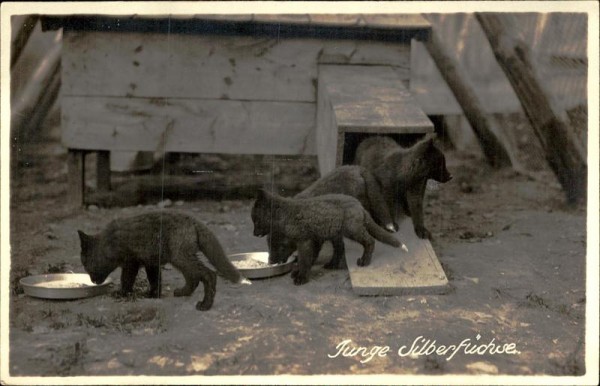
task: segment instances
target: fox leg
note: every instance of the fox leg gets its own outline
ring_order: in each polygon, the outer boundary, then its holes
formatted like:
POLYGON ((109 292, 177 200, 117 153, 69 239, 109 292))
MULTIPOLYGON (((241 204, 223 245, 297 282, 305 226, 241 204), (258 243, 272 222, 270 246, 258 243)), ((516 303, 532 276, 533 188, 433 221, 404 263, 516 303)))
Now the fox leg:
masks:
POLYGON ((390 232, 394 232, 398 230, 397 224, 394 223, 394 216, 390 210, 391 208, 385 198, 385 194, 383 192, 383 188, 377 181, 373 175, 368 172, 363 173, 363 178, 365 181, 365 189, 371 212, 372 215, 378 223, 380 225, 390 232))
POLYGON ((364 249, 362 257, 357 260, 357 266, 367 266, 370 264, 374 247, 375 242, 372 236, 371 237, 367 230, 364 226, 361 226, 360 229, 352 229, 345 233, 345 236, 361 244, 364 249))
POLYGON ((185 285, 182 287, 174 290, 174 296, 178 297, 181 296, 188 296, 192 294, 199 284, 201 274, 200 273, 202 269, 207 270, 207 268, 197 259, 195 250, 191 248, 187 248, 187 250, 180 250, 172 259, 171 264, 181 272, 185 279, 185 285))
POLYGON ((345 259, 345 248, 342 236, 335 238, 331 240, 333 247, 333 255, 330 261, 324 265, 324 268, 329 269, 335 269, 339 268, 339 264, 342 259, 345 259))
POLYGON ((161 270, 160 266, 156 265, 151 266, 147 265, 143 268, 145 268, 146 273, 149 283, 149 290, 147 296, 153 298, 160 298, 161 292, 161 270))
POLYGON ((139 269, 140 265, 136 260, 131 260, 122 265, 121 280, 121 286, 120 293, 123 295, 127 295, 133 292, 133 288, 139 269))
POLYGON ((182 261, 179 259, 172 261, 173 266, 177 268, 183 275, 186 283, 183 287, 174 290, 174 296, 178 297, 183 296, 190 296, 195 290, 201 281, 203 285, 204 297, 202 301, 197 302, 196 309, 203 311, 210 309, 213 303, 216 292, 216 273, 207 267, 200 261, 196 259, 195 253, 189 255, 189 259, 182 261))
POLYGON ((417 184, 417 186, 407 189, 406 196, 410 214, 413 222, 414 230, 417 236, 422 239, 431 239, 431 232, 424 226, 423 207, 423 203, 426 181, 425 182, 417 184))
POLYGON ((384 206, 387 206, 387 212, 391 218, 393 227, 396 232, 400 228, 397 222, 398 214, 398 200, 396 188, 393 184, 387 184, 382 187, 382 193, 384 198, 384 202, 385 202, 384 206))
POLYGON ((216 293, 216 285, 217 277, 216 273, 209 269, 199 262, 201 267, 199 272, 200 274, 200 281, 202 282, 204 291, 204 296, 202 301, 197 302, 196 307, 197 310, 204 311, 208 310, 212 307, 216 293))
POLYGON ((318 251, 315 244, 312 240, 309 240, 298 243, 298 266, 297 271, 292 273, 293 280, 295 285, 300 285, 304 284, 308 282, 309 275, 312 264, 312 262, 316 259, 315 255, 318 254, 318 251))

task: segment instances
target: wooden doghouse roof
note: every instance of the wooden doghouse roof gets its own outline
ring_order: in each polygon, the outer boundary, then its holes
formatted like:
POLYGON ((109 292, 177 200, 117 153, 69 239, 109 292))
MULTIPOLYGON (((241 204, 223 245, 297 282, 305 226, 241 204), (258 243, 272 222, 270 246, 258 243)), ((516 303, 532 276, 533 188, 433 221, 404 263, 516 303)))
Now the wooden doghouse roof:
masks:
POLYGON ((55 30, 61 28, 70 31, 137 32, 200 34, 271 36, 281 38, 303 37, 333 39, 357 39, 407 42, 413 39, 424 40, 428 38, 431 26, 421 15, 417 14, 243 14, 239 15, 124 15, 54 15, 41 17, 43 30, 55 30))

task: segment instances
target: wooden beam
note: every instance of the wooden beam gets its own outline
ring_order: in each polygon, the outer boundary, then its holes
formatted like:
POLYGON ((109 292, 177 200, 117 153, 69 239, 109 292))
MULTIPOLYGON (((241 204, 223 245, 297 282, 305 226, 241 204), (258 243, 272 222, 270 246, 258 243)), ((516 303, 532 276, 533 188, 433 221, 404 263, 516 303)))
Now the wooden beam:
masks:
POLYGON ((11 61, 10 68, 12 69, 17 62, 27 43, 36 25, 40 15, 27 15, 24 19, 20 24, 20 28, 19 28, 11 45, 11 61))
POLYGON ((68 153, 68 158, 67 162, 68 170, 68 197, 70 205, 81 206, 84 204, 85 176, 85 152, 83 151, 70 149, 68 153))
POLYGON ((109 191, 111 188, 111 179, 110 172, 111 174, 110 163, 110 151, 98 151, 97 154, 96 174, 97 182, 97 187, 98 191, 109 191))
POLYGON ((448 55, 439 38, 435 30, 433 30, 429 40, 424 43, 426 48, 462 109, 474 132, 479 141, 484 154, 489 164, 495 167, 504 167, 512 165, 510 154, 505 145, 495 133, 500 131, 485 113, 482 103, 476 94, 473 87, 455 59, 448 55))
POLYGON ((497 61, 509 80, 517 95, 525 113, 529 120, 544 150, 547 161, 554 172, 563 188, 570 203, 575 203, 585 198, 587 186, 587 166, 585 157, 579 148, 564 118, 564 113, 552 105, 551 98, 544 88, 532 64, 528 47, 512 33, 513 29, 501 15, 488 13, 476 13, 476 17, 489 41, 497 61))

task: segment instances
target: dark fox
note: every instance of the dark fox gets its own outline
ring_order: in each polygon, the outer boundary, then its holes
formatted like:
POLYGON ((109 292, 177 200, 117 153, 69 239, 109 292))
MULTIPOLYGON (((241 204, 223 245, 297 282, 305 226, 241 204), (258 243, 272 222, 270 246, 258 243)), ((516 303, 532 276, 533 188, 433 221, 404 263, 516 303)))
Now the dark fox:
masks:
POLYGON ((376 136, 368 138, 361 142, 357 149, 354 163, 364 167, 371 171, 381 185, 385 199, 393 217, 397 218, 400 206, 404 213, 412 218, 415 232, 419 238, 431 238, 431 232, 424 226, 423 211, 423 203, 427 181, 431 179, 443 183, 450 181, 452 177, 447 169, 444 154, 433 144, 434 136, 428 135, 422 140, 409 148, 402 148, 392 138, 385 136, 376 136))
POLYGON ((207 227, 193 218, 180 213, 166 211, 148 213, 126 218, 116 219, 109 223, 103 231, 96 235, 88 235, 78 230, 81 244, 81 261, 92 282, 100 284, 118 267, 122 267, 120 292, 125 295, 131 293, 139 268, 144 266, 150 286, 148 296, 153 297, 161 297, 161 281, 160 276, 161 266, 169 262, 182 273, 186 282, 184 286, 174 291, 174 296, 188 296, 192 294, 201 280, 204 288, 204 299, 196 304, 196 309, 204 311, 211 308, 216 291, 216 273, 207 267, 197 256, 197 252, 202 252, 210 264, 215 267, 218 273, 232 282, 250 284, 239 272, 227 258, 219 241, 207 227))
MULTIPOLYGON (((295 196, 295 198, 306 198, 329 194, 344 194, 358 199, 362 205, 371 215, 376 222, 390 232, 394 232, 393 219, 385 202, 381 187, 371 172, 364 168, 356 165, 343 165, 322 177, 307 188, 295 196)), ((267 237, 267 241, 269 248, 269 262, 273 264, 285 262, 296 249, 296 245, 294 241, 287 239, 281 235, 275 235, 271 232, 267 237)), ((326 263, 325 268, 337 268, 337 266, 326 263)), ((334 255, 343 256, 343 252, 334 250, 334 255)))
POLYGON ((369 266, 374 246, 373 237, 382 242, 397 247, 401 245, 399 241, 377 225, 358 200, 352 197, 339 194, 332 194, 303 199, 283 197, 260 190, 252 209, 251 215, 254 226, 254 235, 260 237, 264 236, 270 233, 275 237, 282 236, 295 242, 299 253, 297 270, 292 273, 295 285, 300 285, 308 282, 308 277, 311 267, 318 255, 319 249, 324 241, 331 241, 334 246, 335 253, 328 265, 336 267, 344 256, 343 236, 347 237, 360 243, 364 249, 363 256, 356 261, 359 266, 369 266))

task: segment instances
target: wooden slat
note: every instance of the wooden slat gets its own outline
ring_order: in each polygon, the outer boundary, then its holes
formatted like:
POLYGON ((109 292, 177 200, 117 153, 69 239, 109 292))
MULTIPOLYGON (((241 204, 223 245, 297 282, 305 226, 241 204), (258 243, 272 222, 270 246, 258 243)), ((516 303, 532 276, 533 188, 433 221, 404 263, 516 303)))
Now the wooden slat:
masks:
POLYGON ((317 63, 384 65, 393 66, 402 70, 405 77, 409 78, 410 49, 408 45, 378 42, 353 41, 349 40, 327 41, 312 39, 260 39, 242 36, 213 36, 152 34, 144 33, 113 34, 97 32, 68 32, 64 34, 62 66, 63 70, 63 94, 68 96, 157 97, 222 99, 312 102, 316 100, 317 63))
MULTIPOLYGON (((194 19, 212 20, 237 22, 242 21, 252 21, 253 17, 253 14, 197 14, 192 17, 194 19)), ((180 15, 170 15, 175 18, 179 18, 183 16, 180 15)), ((144 16, 139 16, 142 17, 144 16)))
POLYGON ((69 201, 69 205, 79 206, 83 205, 84 201, 85 179, 85 152, 77 150, 69 150, 67 159, 68 177, 68 183, 69 187, 67 197, 69 201))
POLYGON ((219 27, 227 29, 228 33, 240 34, 281 33, 282 38, 291 32, 294 36, 317 37, 326 39, 347 37, 377 40, 383 31, 388 39, 407 43, 413 38, 425 38, 432 27, 420 14, 226 14, 218 15, 214 14, 176 15, 75 15, 66 16, 50 15, 42 17, 42 30, 53 30, 61 28, 68 30, 100 30, 108 32, 134 32, 138 31, 170 33, 222 33, 214 29, 219 27), (269 28, 277 25, 281 26, 281 30, 269 28))
POLYGON ((311 24, 322 25, 349 26, 357 26, 365 24, 361 14, 310 14, 309 16, 311 24))
POLYGON ((423 133, 433 131, 433 126, 431 122, 415 102, 410 93, 404 86, 396 73, 388 67, 378 66, 320 66, 320 79, 332 104, 338 129, 349 132, 367 132, 423 133))
POLYGON ((366 26, 372 27, 396 29, 400 27, 403 29, 427 29, 431 28, 431 24, 420 14, 364 14, 363 17, 366 23, 366 26))
POLYGON ((338 126, 338 130, 342 130, 346 132, 383 133, 391 133, 404 134, 433 132, 433 125, 429 119, 425 114, 415 103, 399 102, 392 102, 369 101, 365 102, 355 102, 335 104, 333 108, 338 126))
POLYGON ((282 23, 307 24, 311 21, 308 14, 254 14, 252 19, 254 22, 277 23, 277 24, 282 23))
POLYGON ((411 93, 400 83, 398 74, 390 69, 390 67, 378 66, 369 67, 365 66, 330 66, 320 65, 320 73, 326 90, 333 103, 338 103, 359 102, 367 100, 381 102, 395 102, 404 103, 411 100, 411 93))
POLYGON ((149 151, 196 152, 250 154, 315 154, 314 134, 315 120, 315 105, 310 103, 270 102, 213 100, 83 97, 62 97, 62 142, 67 148, 98 150, 149 151))
POLYGON ((358 267, 355 262, 362 254, 363 250, 361 245, 349 240, 345 240, 347 263, 353 290, 360 295, 397 295, 420 294, 442 294, 449 290, 447 278, 438 260, 429 240, 419 239, 414 232, 413 225, 410 218, 403 218, 399 225, 400 229, 394 236, 406 244, 409 252, 377 242, 371 263, 368 267, 358 267))

